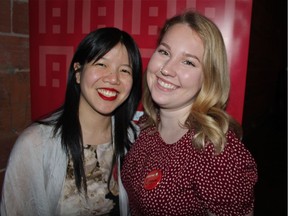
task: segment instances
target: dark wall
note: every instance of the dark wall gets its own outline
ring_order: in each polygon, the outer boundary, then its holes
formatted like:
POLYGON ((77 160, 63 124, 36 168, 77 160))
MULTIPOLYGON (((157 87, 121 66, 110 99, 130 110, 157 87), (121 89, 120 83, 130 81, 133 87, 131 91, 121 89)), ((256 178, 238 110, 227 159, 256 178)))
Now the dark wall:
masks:
POLYGON ((244 142, 251 151, 257 162, 259 174, 259 179, 256 188, 255 216, 261 215, 274 216, 281 216, 287 215, 287 120, 287 1, 283 0, 253 0, 250 43, 248 64, 243 117, 244 142))

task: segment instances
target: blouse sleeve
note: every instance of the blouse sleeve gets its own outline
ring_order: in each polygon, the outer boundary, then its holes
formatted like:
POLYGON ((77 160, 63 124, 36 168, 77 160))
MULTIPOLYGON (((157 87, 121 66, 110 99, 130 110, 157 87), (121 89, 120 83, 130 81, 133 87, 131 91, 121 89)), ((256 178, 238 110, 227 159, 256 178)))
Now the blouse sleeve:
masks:
POLYGON ((257 167, 255 161, 250 153, 240 141, 235 136, 232 132, 229 132, 227 136, 227 144, 224 150, 221 154, 217 155, 214 154, 213 146, 211 145, 206 149, 201 158, 201 163, 198 167, 202 169, 197 173, 200 173, 197 186, 198 194, 208 211, 218 216, 225 215, 230 215, 239 216, 248 214, 254 209, 254 187, 257 181, 257 167))
POLYGON ((50 215, 46 192, 45 191, 45 183, 43 165, 43 147, 39 127, 34 126, 30 126, 30 128, 26 129, 19 137, 16 142, 10 155, 6 171, 3 185, 1 205, 1 216, 10 215, 35 215, 33 216, 42 215, 50 215))

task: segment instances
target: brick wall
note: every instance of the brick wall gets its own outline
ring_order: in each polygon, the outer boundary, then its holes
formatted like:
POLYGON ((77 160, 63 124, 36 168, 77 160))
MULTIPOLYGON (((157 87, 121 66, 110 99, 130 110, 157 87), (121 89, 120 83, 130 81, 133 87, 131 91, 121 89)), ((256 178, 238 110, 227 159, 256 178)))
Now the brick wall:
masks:
POLYGON ((2 185, 3 177, 7 160, 11 149, 18 135, 30 122, 30 103, 29 52, 29 25, 28 0, 0 0, 0 105, 0 182, 0 186, 2 185))

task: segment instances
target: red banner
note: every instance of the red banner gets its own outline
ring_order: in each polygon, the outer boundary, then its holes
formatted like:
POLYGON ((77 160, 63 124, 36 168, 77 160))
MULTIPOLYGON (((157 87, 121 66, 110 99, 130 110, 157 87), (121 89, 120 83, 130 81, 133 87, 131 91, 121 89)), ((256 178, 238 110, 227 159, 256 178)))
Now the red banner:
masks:
POLYGON ((193 8, 201 12, 214 21, 220 29, 223 35, 227 49, 231 74, 231 94, 228 106, 228 112, 240 122, 242 121, 248 53, 252 4, 252 0, 140 0, 29 0, 30 43, 31 111, 31 115, 33 120, 42 115, 53 110, 63 103, 65 91, 67 74, 70 62, 77 46, 84 36, 92 30, 100 27, 111 26, 117 27, 130 33, 136 41, 140 49, 142 55, 144 69, 152 53, 155 48, 158 30, 163 24, 166 19, 187 8, 193 8))

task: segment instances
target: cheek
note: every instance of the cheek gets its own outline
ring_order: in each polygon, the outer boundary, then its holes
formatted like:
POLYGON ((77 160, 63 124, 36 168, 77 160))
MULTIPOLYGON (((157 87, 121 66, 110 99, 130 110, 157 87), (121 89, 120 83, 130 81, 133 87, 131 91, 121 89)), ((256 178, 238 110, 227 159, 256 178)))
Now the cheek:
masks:
POLYGON ((100 73, 95 71, 89 70, 85 71, 83 71, 81 77, 81 84, 84 84, 90 86, 94 84, 96 82, 104 76, 100 74, 102 73, 100 73))
POLYGON ((147 84, 150 90, 151 90, 153 83, 156 82, 156 75, 160 70, 163 65, 161 59, 154 54, 151 58, 147 66, 147 70, 146 75, 147 84))
POLYGON ((154 53, 151 57, 148 63, 147 67, 147 71, 153 73, 157 73, 163 65, 163 61, 162 63, 163 59, 162 61, 161 58, 160 59, 158 55, 157 57, 157 53, 154 53))
POLYGON ((132 88, 133 82, 132 78, 130 78, 122 80, 123 86, 127 95, 129 95, 132 88))
POLYGON ((200 72, 195 72, 191 73, 192 72, 188 73, 182 76, 182 84, 183 84, 187 87, 192 87, 197 91, 201 88, 202 84, 203 81, 202 76, 200 72))

